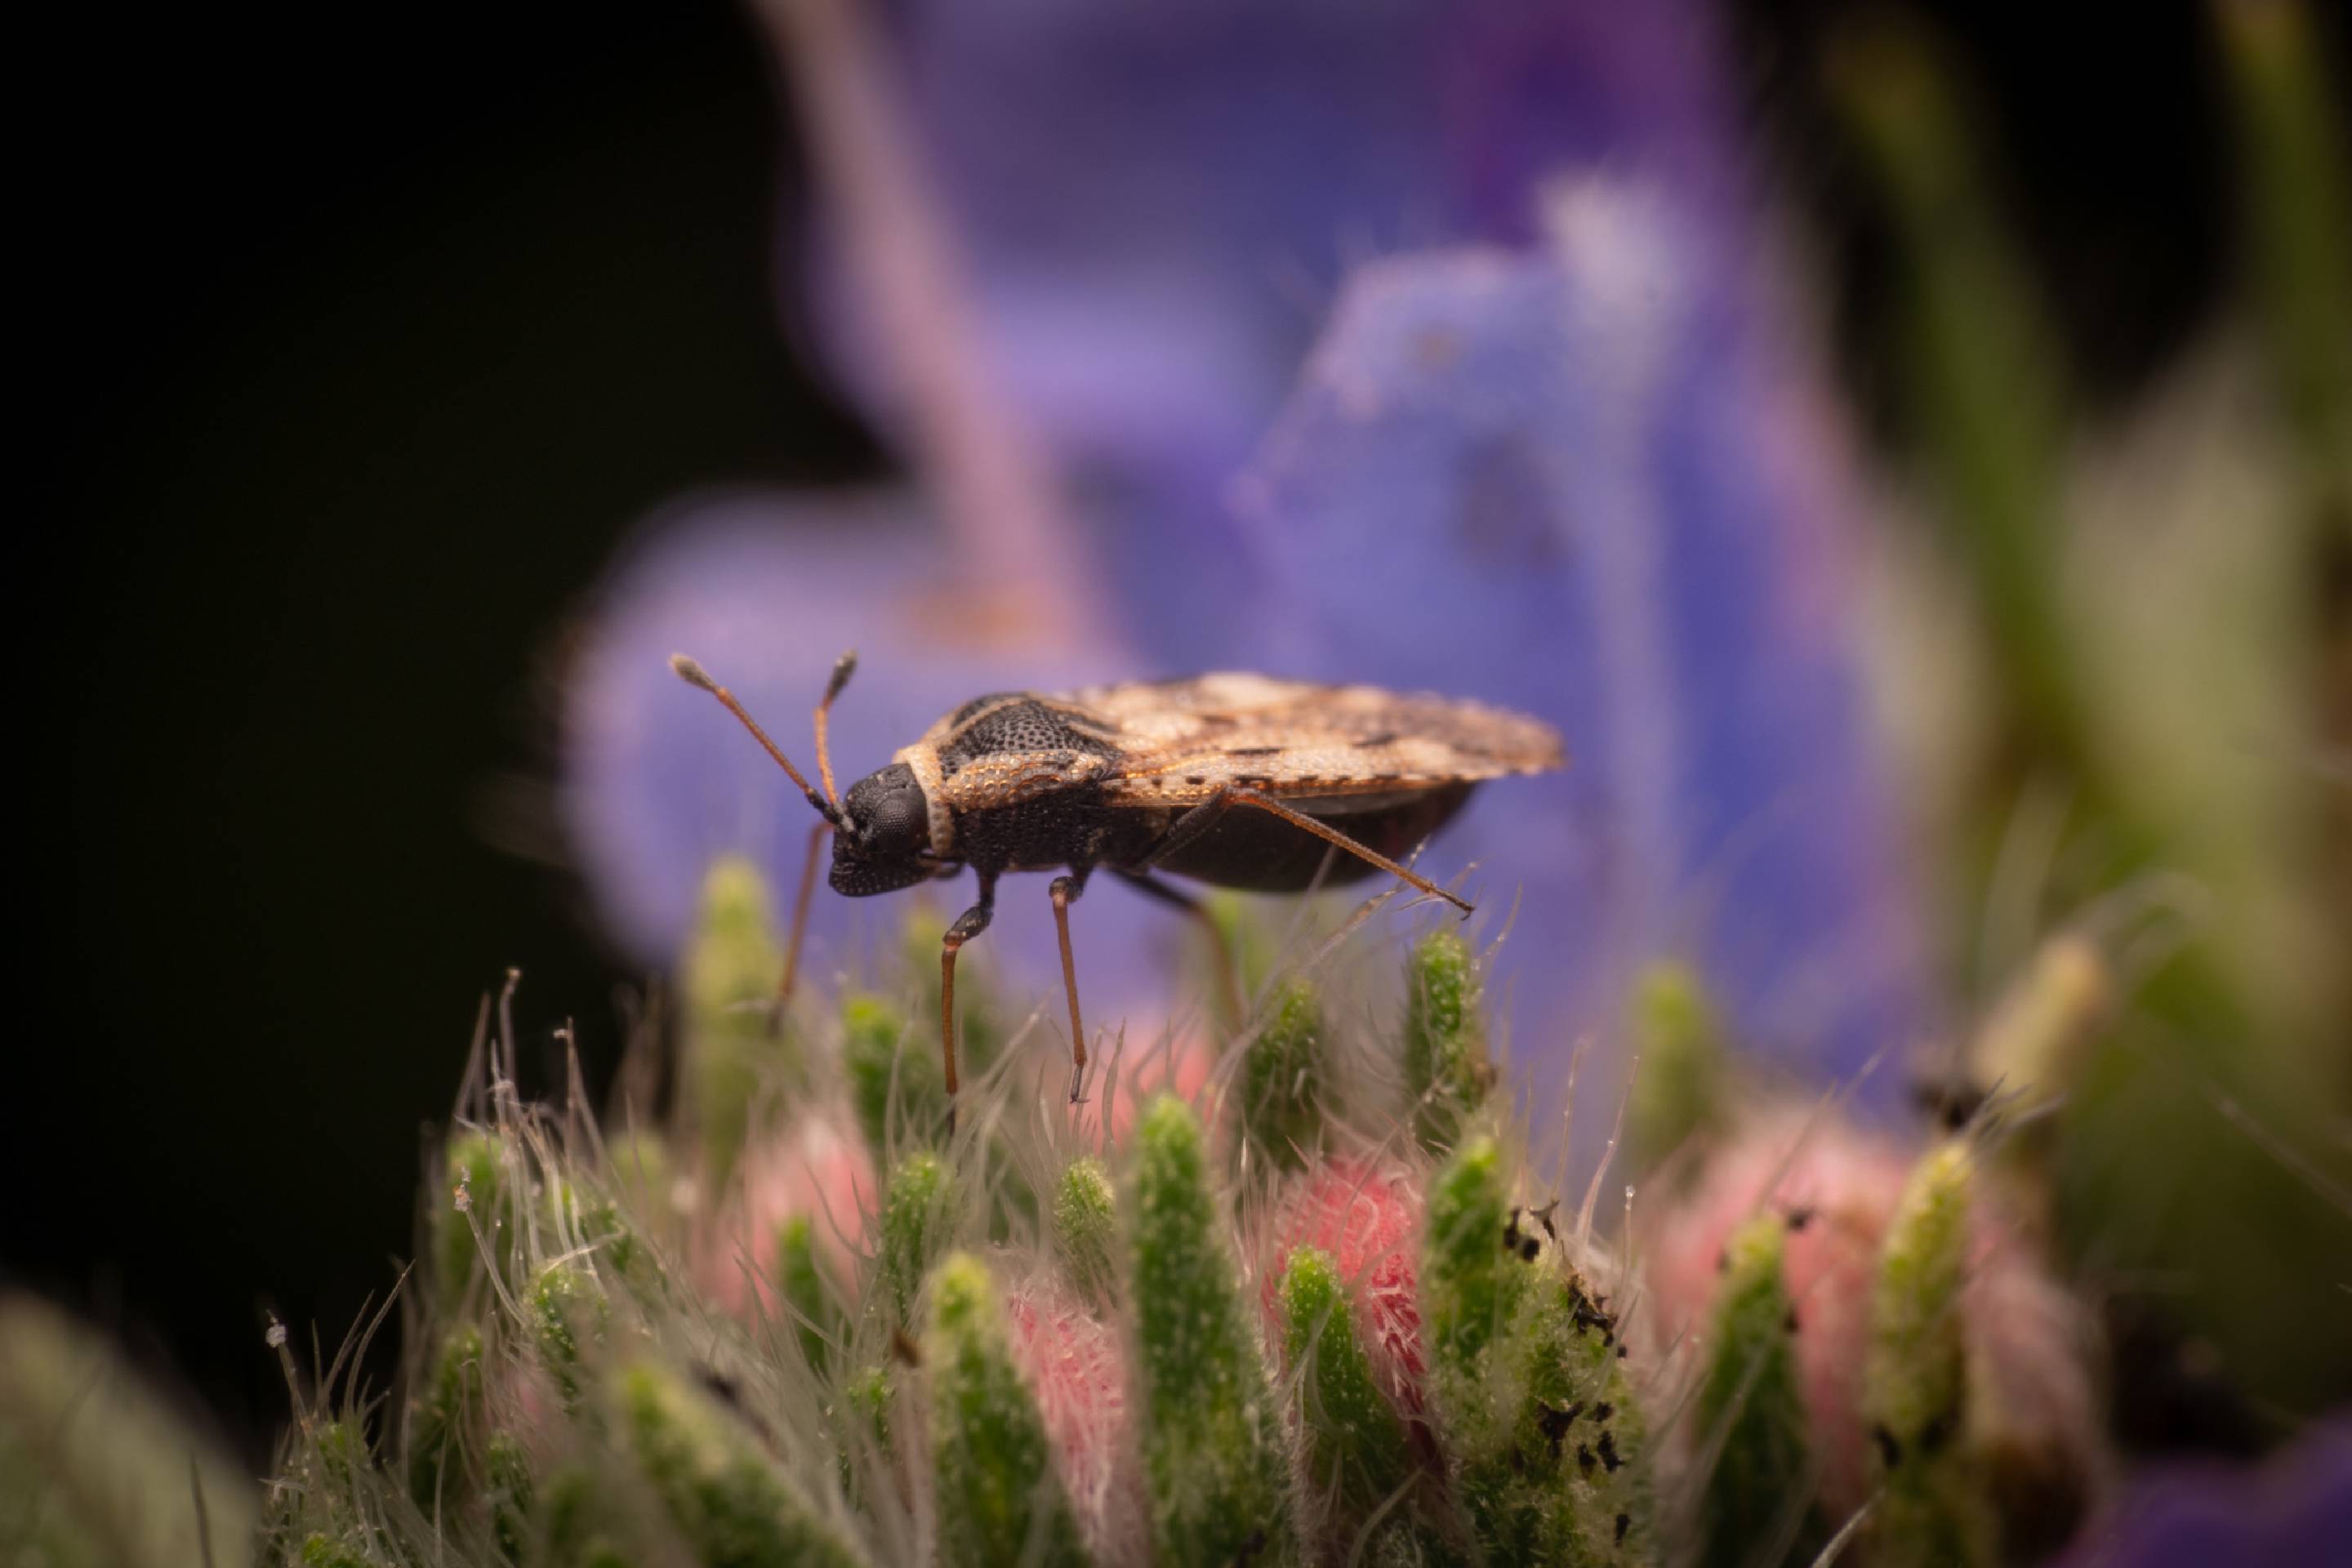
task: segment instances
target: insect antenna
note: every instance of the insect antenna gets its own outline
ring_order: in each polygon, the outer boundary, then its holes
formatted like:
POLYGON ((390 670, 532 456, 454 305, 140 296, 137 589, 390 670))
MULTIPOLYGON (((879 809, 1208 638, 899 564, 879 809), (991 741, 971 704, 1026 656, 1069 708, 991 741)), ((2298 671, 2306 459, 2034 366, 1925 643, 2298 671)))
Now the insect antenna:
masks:
POLYGON ((829 757, 828 734, 830 707, 846 685, 856 668, 857 654, 852 649, 842 654, 835 663, 823 697, 814 712, 814 725, 818 768, 826 798, 835 805, 837 819, 839 798, 829 757))
MULTIPOLYGON (((730 691, 716 680, 698 662, 685 654, 674 654, 669 661, 673 671, 688 683, 709 693, 735 716, 798 786, 814 809, 838 829, 847 826, 841 808, 827 797, 819 795, 730 691)), ((838 665, 826 701, 848 676, 845 665, 838 665)), ((819 724, 823 723, 823 708, 819 709, 819 724)))

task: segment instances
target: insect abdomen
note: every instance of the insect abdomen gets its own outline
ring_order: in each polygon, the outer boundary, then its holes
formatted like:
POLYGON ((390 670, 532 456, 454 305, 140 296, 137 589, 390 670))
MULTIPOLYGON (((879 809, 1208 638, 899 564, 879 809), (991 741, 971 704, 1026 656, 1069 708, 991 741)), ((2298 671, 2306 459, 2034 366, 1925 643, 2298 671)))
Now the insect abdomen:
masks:
MULTIPOLYGON (((1347 885, 1380 874, 1378 868, 1261 810, 1235 805, 1203 837, 1157 864, 1157 869, 1242 891, 1296 892, 1315 884, 1320 872, 1323 885, 1347 885)), ((1324 809, 1321 803, 1291 799, 1284 803, 1335 826, 1382 856, 1402 860, 1456 815, 1475 786, 1472 782, 1435 786, 1371 810, 1324 809)))

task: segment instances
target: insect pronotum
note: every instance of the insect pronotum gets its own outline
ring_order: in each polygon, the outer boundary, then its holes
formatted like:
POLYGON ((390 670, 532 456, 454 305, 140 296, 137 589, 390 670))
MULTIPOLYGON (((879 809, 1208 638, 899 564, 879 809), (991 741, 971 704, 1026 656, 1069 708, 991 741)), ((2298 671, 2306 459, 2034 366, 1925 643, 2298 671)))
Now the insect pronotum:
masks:
POLYGON ((1539 721, 1473 702, 1229 673, 1091 688, 1068 694, 997 693, 967 701, 843 795, 836 792, 827 745, 828 711, 856 668, 854 653, 838 659, 813 716, 821 794, 727 689, 682 653, 672 657, 674 671, 725 705, 793 781, 818 814, 795 903, 779 1003, 794 983, 821 836, 833 834, 830 887, 847 897, 879 894, 971 869, 978 880, 978 900, 946 929, 942 947, 941 1046, 950 1107, 957 1086, 954 979, 958 951, 992 922, 998 878, 1011 871, 1060 871, 1050 885, 1071 1026, 1071 1100, 1082 1099, 1087 1057, 1067 914, 1098 868, 1208 924, 1205 907, 1157 873, 1253 891, 1303 891, 1322 877, 1343 883, 1382 871, 1469 914, 1473 906, 1400 862, 1456 814, 1479 781, 1563 766, 1559 736, 1539 721))

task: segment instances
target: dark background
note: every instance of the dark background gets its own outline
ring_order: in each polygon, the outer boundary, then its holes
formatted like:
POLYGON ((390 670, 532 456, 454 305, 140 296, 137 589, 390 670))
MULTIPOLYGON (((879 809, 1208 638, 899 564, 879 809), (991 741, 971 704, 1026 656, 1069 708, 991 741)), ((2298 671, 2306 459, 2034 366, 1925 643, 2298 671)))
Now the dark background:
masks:
MULTIPOLYGON (((0 1095, 0 1271, 86 1310, 211 1407, 257 1466, 286 1406, 260 1329, 266 1306, 332 1347, 409 1248, 421 1128, 447 1112, 478 996, 517 964, 528 1040, 576 1014, 592 1070, 610 1069, 626 974, 592 932, 538 805, 551 770, 551 688, 566 626, 615 541, 664 497, 707 482, 838 482, 881 466, 870 440, 816 387, 776 317, 774 242, 799 176, 769 65, 733 6, 672 3, 110 10, 89 33, 26 57, 58 101, 38 110, 33 211, 13 226, 41 275, 30 296, 33 500, 18 538, 19 741, 32 961, 0 1095)), ((2200 7, 2137 5, 2118 28, 2053 7, 1935 7, 1990 111, 1990 145, 2084 380, 2113 401, 2194 332, 2227 276, 2223 140, 2200 7)), ((1881 438, 1901 438, 1876 322, 1887 249, 1814 89, 1814 45, 1852 5, 1750 4, 1738 11, 1742 65, 1779 184, 1814 227, 1837 305, 1845 372, 1881 438)))

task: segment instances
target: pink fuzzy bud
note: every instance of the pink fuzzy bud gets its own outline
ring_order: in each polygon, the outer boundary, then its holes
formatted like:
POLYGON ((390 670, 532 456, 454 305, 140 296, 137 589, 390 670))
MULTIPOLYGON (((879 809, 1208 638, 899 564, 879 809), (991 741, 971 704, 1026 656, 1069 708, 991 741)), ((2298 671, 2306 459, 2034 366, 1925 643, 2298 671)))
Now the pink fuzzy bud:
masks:
MULTIPOLYGON (((1825 1509, 1842 1518, 1861 1506, 1869 1491, 1870 1458, 1861 1395, 1880 1251, 1915 1160, 1893 1142, 1862 1132, 1832 1114, 1781 1109, 1759 1114, 1712 1151, 1688 1188, 1644 1226, 1651 1314, 1659 1343, 1696 1351, 1717 1286, 1719 1260, 1733 1232, 1759 1211, 1777 1210, 1788 1218, 1783 1275, 1795 1314, 1794 1344, 1825 1509)), ((1962 1308, 1969 1368, 1970 1436, 1997 1465, 2022 1465, 2043 1489, 2069 1494, 2079 1507, 2100 1470, 2097 1416, 2080 1312, 2040 1268, 2032 1247, 1994 1203, 1974 1204, 1970 1263, 1962 1308)))
POLYGON ((1197 1106, 1218 1064, 1219 1052, 1207 1037, 1195 1030, 1145 1046, 1122 1047, 1115 1057, 1090 1069, 1088 1100, 1079 1110, 1078 1125, 1086 1138, 1097 1147, 1125 1146, 1145 1105, 1160 1093, 1167 1092, 1197 1106))
POLYGON ((1283 1183, 1267 1219, 1258 1271, 1262 1316, 1268 1334, 1277 1344, 1284 1331, 1278 1288, 1292 1248, 1309 1245, 1331 1255, 1353 1295, 1359 1337, 1378 1383, 1400 1414, 1419 1420, 1423 1408, 1423 1359, 1415 1265, 1422 1215, 1422 1178, 1405 1165, 1333 1156, 1317 1162, 1283 1183))
POLYGON ((778 1237, 787 1218, 804 1215, 835 1285, 846 1290, 856 1279, 866 1220, 875 1208, 877 1192, 872 1160, 851 1116, 835 1107, 818 1105, 761 1137, 744 1151, 736 1178, 715 1216, 698 1228, 694 1251, 696 1279, 703 1290, 728 1311, 741 1318, 756 1310, 775 1311, 778 1237))
POLYGON ((1147 1491, 1127 1436, 1128 1412, 1125 1349, 1116 1330, 1089 1313, 1075 1296, 1055 1282, 1034 1281, 1006 1292, 1003 1307, 1013 1357, 1033 1387, 1063 1481, 1094 1557, 1100 1562, 1140 1561, 1149 1540, 1147 1491))

